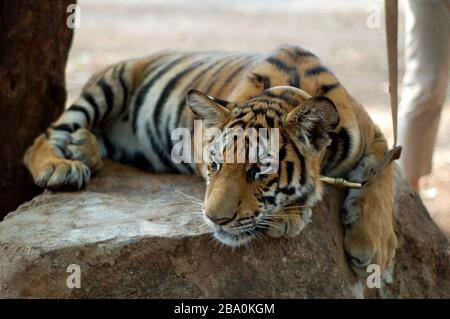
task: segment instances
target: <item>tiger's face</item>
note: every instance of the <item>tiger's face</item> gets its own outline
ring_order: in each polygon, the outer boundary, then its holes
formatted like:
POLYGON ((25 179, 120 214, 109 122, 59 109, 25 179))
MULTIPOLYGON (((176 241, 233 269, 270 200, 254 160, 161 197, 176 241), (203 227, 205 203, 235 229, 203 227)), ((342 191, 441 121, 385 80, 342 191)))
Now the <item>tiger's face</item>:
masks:
POLYGON ((290 214, 300 214, 298 206, 311 206, 320 199, 321 189, 319 180, 320 172, 320 162, 326 148, 330 142, 328 135, 339 124, 339 115, 332 101, 325 97, 317 97, 306 99, 292 91, 281 88, 268 89, 260 96, 253 97, 243 103, 233 103, 212 98, 197 91, 190 91, 187 100, 195 116, 203 121, 204 128, 218 128, 223 133, 208 140, 203 153, 210 154, 210 161, 204 166, 207 186, 204 202, 204 216, 216 239, 227 246, 240 246, 250 241, 274 226, 273 221, 278 218, 285 218, 290 214), (246 134, 240 144, 234 136, 226 140, 226 135, 232 131, 246 134), (247 133, 253 129, 252 133, 268 130, 266 136, 258 135, 257 143, 247 133), (266 156, 268 152, 262 152, 260 148, 270 149, 270 156, 266 156), (267 137, 265 144, 258 144, 262 137, 267 137), (298 209, 290 209, 293 205, 298 209))

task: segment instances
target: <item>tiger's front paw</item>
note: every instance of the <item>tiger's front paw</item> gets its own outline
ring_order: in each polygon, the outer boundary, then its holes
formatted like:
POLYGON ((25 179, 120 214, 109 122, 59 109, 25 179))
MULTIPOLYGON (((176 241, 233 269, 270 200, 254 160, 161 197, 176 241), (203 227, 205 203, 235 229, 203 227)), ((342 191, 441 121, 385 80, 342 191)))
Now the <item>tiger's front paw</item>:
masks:
POLYGON ((34 143, 27 151, 24 158, 24 162, 31 173, 36 184, 41 187, 56 190, 66 189, 69 190, 77 190, 82 188, 89 183, 91 176, 91 172, 95 172, 101 169, 102 165, 98 144, 94 135, 85 129, 80 129, 73 133, 65 135, 53 140, 48 138, 43 134, 36 139, 34 143))
POLYGON ((296 211, 282 211, 276 214, 273 219, 273 223, 266 233, 269 237, 277 238, 284 237, 294 237, 300 234, 300 233, 306 226, 310 222, 312 214, 312 210, 309 208, 303 208, 300 212, 296 211))
POLYGON ((89 183, 91 174, 90 170, 86 165, 79 161, 68 160, 66 159, 52 158, 45 163, 39 168, 37 170, 37 174, 34 179, 36 184, 41 187, 55 190, 66 189, 72 189, 77 190, 82 188, 89 183))

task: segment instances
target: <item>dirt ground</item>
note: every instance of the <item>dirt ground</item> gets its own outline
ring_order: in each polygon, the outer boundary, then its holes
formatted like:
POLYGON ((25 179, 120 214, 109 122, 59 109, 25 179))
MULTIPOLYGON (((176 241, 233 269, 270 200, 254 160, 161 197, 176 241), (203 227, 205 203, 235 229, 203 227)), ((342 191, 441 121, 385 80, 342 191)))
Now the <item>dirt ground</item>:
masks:
MULTIPOLYGON (((355 98, 363 104, 391 141, 392 139, 389 99, 387 92, 387 73, 383 21, 381 0, 290 0, 280 1, 258 0, 118 0, 79 0, 81 11, 81 27, 75 31, 75 38, 67 70, 67 84, 69 92, 69 103, 75 99, 83 85, 92 73, 105 65, 129 58, 143 56, 164 49, 191 50, 216 50, 265 51, 273 49, 282 44, 297 44, 309 49, 319 55, 325 64, 330 67, 355 98)), ((424 202, 436 222, 450 237, 450 98, 444 108, 434 159, 433 173, 423 180, 423 194, 424 202)), ((400 38, 400 68, 403 68, 403 46, 400 38)), ((400 27, 403 20, 401 16, 400 27)))

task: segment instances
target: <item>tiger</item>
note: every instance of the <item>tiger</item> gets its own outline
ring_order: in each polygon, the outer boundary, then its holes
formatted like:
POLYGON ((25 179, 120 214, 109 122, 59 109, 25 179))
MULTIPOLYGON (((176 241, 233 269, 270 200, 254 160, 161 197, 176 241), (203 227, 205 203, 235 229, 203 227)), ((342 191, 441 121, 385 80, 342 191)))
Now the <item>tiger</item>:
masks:
MULTIPOLYGON (((236 247, 246 245, 260 234, 276 238, 298 236, 312 219, 312 209, 322 198, 325 191, 321 176, 340 177, 355 181, 361 180, 368 176, 387 151, 387 141, 366 111, 347 91, 331 71, 321 63, 317 55, 299 46, 285 45, 264 53, 204 52, 185 52, 169 51, 156 53, 148 57, 124 61, 110 66, 92 76, 82 90, 80 95, 45 132, 38 136, 25 154, 24 162, 38 186, 54 190, 79 190, 86 186, 93 175, 102 169, 102 157, 106 157, 154 172, 168 173, 197 174, 205 180, 206 186, 202 213, 207 224, 216 239, 225 245, 236 247), (204 128, 277 128, 279 132, 279 163, 277 171, 261 175, 259 163, 174 162, 170 156, 174 143, 170 132, 177 128, 185 128, 193 133, 195 121, 201 121, 204 128)), ((393 169, 390 163, 376 179, 362 188, 347 190, 340 214, 344 231, 344 247, 350 265, 356 272, 363 273, 368 265, 377 264, 383 272, 392 269, 397 243, 393 222, 393 169)))

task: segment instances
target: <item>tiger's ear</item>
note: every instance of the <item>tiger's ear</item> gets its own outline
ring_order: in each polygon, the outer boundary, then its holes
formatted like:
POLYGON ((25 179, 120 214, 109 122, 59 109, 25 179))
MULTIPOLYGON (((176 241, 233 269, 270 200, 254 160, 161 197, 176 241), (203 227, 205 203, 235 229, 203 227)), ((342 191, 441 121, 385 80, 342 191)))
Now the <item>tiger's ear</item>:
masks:
POLYGON ((300 149, 304 153, 318 153, 330 144, 331 140, 328 134, 336 128, 340 121, 340 117, 335 105, 331 99, 323 96, 318 96, 307 99, 294 109, 287 115, 284 127, 292 140, 300 149))
POLYGON ((203 93, 197 90, 190 90, 187 95, 187 103, 191 109, 197 119, 203 120, 205 127, 213 127, 217 126, 221 123, 225 123, 230 116, 230 110, 225 107, 230 103, 223 100, 217 99, 210 97, 203 93))

